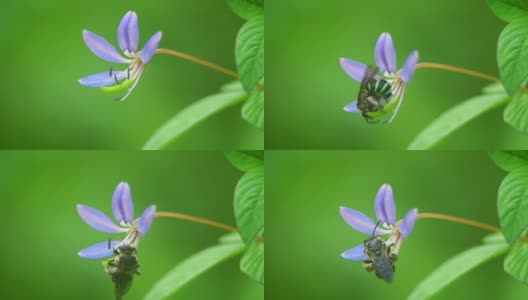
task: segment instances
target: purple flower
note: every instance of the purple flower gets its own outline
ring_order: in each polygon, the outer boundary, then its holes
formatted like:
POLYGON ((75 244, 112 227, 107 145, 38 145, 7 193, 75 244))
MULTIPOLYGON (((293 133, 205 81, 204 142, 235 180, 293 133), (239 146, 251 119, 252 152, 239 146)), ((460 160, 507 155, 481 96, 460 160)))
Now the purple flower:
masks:
POLYGON ((113 45, 100 36, 87 30, 83 30, 83 39, 90 50, 98 57, 106 61, 122 64, 128 64, 127 69, 120 71, 113 71, 111 67, 109 71, 99 73, 85 77, 78 81, 83 85, 93 87, 99 87, 107 91, 117 91, 128 87, 127 93, 122 98, 116 99, 121 101, 125 100, 138 83, 145 66, 150 60, 154 54, 163 34, 159 31, 152 35, 141 51, 137 51, 139 39, 138 18, 134 11, 130 11, 125 14, 120 23, 118 29, 118 44, 124 55, 120 54, 113 45))
POLYGON ((126 237, 121 241, 106 241, 99 243, 93 245, 80 251, 78 255, 83 258, 90 259, 98 259, 113 255, 113 249, 121 244, 132 245, 137 248, 140 238, 146 235, 150 227, 155 216, 156 205, 151 205, 146 209, 138 220, 133 220, 134 211, 130 188, 126 182, 121 182, 116 188, 113 194, 112 203, 112 209, 115 217, 119 224, 115 224, 108 216, 96 209, 79 204, 77 206, 77 210, 81 218, 90 226, 99 231, 107 233, 127 233, 126 237))
MULTIPOLYGON (((415 71, 418 60, 418 51, 413 51, 408 57, 401 70, 396 70, 396 54, 392 39, 389 33, 382 33, 376 44, 374 54, 377 67, 381 74, 377 75, 377 79, 384 79, 391 85, 391 96, 388 100, 388 104, 383 107, 383 113, 394 112, 388 122, 392 122, 403 100, 404 92, 406 86, 412 78, 415 71)), ((343 70, 351 77, 355 80, 361 83, 365 74, 367 73, 368 67, 362 63, 344 58, 340 58, 340 63, 343 70)), ((357 100, 345 106, 344 111, 352 113, 361 113, 357 105, 357 100)))
MULTIPOLYGON (((342 217, 351 227, 360 232, 370 235, 382 235, 389 234, 390 236, 386 243, 390 246, 395 245, 391 253, 398 254, 402 241, 409 236, 413 229, 416 219, 418 211, 416 208, 410 210, 406 215, 403 220, 396 221, 396 209, 394 201, 392 189, 389 184, 383 184, 378 191, 375 200, 375 209, 376 217, 380 223, 378 227, 376 227, 377 222, 374 221, 361 212, 345 207, 340 207, 340 213, 342 217)), ((369 259, 365 253, 364 244, 361 244, 342 253, 341 256, 347 260, 362 261, 369 259)))

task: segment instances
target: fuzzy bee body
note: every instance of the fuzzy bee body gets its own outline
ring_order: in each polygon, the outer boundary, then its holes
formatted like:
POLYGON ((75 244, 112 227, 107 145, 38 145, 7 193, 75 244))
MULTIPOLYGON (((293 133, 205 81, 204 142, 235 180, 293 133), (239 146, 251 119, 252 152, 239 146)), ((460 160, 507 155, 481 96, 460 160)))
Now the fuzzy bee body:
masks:
POLYGON ((365 254, 370 258, 365 261, 365 266, 368 271, 374 270, 377 277, 384 280, 386 282, 391 284, 395 270, 394 262, 398 256, 390 253, 390 247, 378 236, 374 236, 364 241, 365 250, 365 254))
POLYGON ((122 299, 122 296, 126 294, 130 288, 133 280, 134 275, 138 275, 140 274, 138 261, 136 256, 137 252, 136 248, 130 245, 123 244, 114 249, 114 253, 116 256, 103 263, 107 273, 111 278, 115 285, 115 289, 114 289, 116 300, 122 299))
POLYGON ((357 107, 359 111, 361 111, 362 116, 368 121, 372 120, 368 113, 372 112, 383 111, 383 107, 388 103, 390 98, 392 95, 392 88, 388 81, 384 79, 376 79, 376 69, 367 68, 363 78, 357 100, 357 107))

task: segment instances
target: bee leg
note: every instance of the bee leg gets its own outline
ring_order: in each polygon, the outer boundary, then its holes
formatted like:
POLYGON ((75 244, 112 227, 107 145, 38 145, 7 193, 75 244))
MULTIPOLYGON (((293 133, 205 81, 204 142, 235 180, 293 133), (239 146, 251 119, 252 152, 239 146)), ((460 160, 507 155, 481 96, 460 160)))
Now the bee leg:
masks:
POLYGON ((364 265, 363 266, 366 270, 366 271, 370 272, 374 270, 374 264, 370 261, 365 261, 364 265))

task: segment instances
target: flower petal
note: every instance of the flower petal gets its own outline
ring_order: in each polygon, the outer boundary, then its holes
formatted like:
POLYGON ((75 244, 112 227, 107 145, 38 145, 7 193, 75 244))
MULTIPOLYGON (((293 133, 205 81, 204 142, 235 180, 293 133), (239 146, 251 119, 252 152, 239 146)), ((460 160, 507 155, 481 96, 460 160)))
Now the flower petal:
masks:
POLYGON ((125 71, 111 72, 103 72, 91 75, 81 78, 78 82, 83 85, 91 87, 99 87, 116 85, 118 81, 128 77, 126 69, 125 71))
POLYGON ((375 201, 375 208, 376 216, 383 224, 387 224, 394 225, 396 220, 396 210, 394 201, 392 187, 388 184, 383 184, 379 189, 376 196, 375 201))
POLYGON ((155 53, 162 36, 162 32, 160 31, 156 33, 147 41, 140 54, 141 60, 144 64, 147 64, 155 53))
POLYGON ((412 78, 416 68, 417 62, 418 64, 419 55, 418 51, 413 51, 409 56, 405 62, 404 66, 402 67, 400 76, 405 83, 408 83, 412 78))
POLYGON ((134 216, 134 211, 130 188, 127 182, 120 182, 116 188, 113 194, 112 203, 112 208, 114 215, 116 219, 119 223, 125 222, 127 224, 132 224, 134 216))
POLYGON ((364 244, 361 244, 342 253, 341 256, 342 257, 348 260, 357 261, 363 261, 368 259, 368 256, 364 253, 365 247, 364 249, 364 244))
MULTIPOLYGON (((356 230, 363 233, 371 235, 376 227, 376 223, 368 217, 362 213, 358 211, 345 207, 340 207, 340 213, 343 219, 352 227, 356 230)), ((378 227, 374 233, 376 235, 385 234, 391 232, 388 230, 384 230, 378 227)))
POLYGON ((343 110, 350 113, 361 113, 361 112, 357 107, 357 101, 354 101, 344 107, 343 110))
POLYGON ((363 79, 366 72, 367 72, 368 68, 365 64, 344 58, 340 58, 340 64, 343 70, 351 77, 355 80, 361 83, 363 79))
POLYGON ((142 236, 145 236, 146 234, 149 230, 153 220, 155 216, 156 209, 156 205, 152 205, 145 209, 145 210, 140 218, 137 223, 137 228, 142 236))
POLYGON ((122 19, 118 28, 118 42, 120 47, 123 52, 131 52, 132 54, 137 52, 137 50, 139 39, 138 19, 137 14, 133 11, 129 11, 122 19))
POLYGON ((390 73, 396 73, 396 54, 393 43, 392 38, 389 33, 382 33, 378 39, 375 48, 375 57, 376 63, 381 72, 384 73, 387 71, 390 73))
POLYGON ((407 238, 412 231, 417 217, 418 212, 419 211, 415 208, 409 211, 401 222, 399 229, 400 233, 402 234, 404 238, 407 238))
POLYGON ((111 219, 103 213, 96 209, 86 206, 79 204, 77 206, 77 210, 81 218, 89 225, 95 229, 102 232, 109 233, 118 233, 127 231, 127 229, 120 227, 113 223, 111 219))
POLYGON ((83 30, 83 38, 86 44, 91 51, 97 56, 102 59, 110 62, 119 63, 129 63, 132 61, 125 58, 120 55, 115 48, 115 47, 108 42, 103 38, 96 34, 86 30, 83 30))
POLYGON ((109 245, 109 241, 107 241, 95 244, 78 252, 78 254, 81 258, 92 259, 98 259, 113 255, 113 249, 119 245, 121 241, 116 241, 112 240, 111 242, 110 240, 110 248, 109 245))

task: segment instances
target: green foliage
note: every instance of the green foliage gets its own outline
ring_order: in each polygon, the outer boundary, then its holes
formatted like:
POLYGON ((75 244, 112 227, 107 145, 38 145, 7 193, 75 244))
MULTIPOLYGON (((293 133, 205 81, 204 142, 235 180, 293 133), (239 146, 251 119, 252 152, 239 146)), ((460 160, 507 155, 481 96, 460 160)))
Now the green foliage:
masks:
POLYGON ((429 149, 459 128, 480 115, 494 108, 498 107, 507 103, 510 99, 506 94, 500 93, 490 94, 473 97, 451 108, 436 119, 418 134, 408 147, 409 150, 424 150, 429 149))
POLYGON ((250 245, 259 231, 263 230, 264 224, 264 167, 257 167, 250 170, 242 176, 237 185, 235 190, 234 203, 235 214, 237 225, 240 231, 240 236, 246 245, 250 245))
POLYGON ((260 88, 255 88, 249 95, 249 99, 243 104, 242 109, 242 117, 246 120, 251 124, 258 128, 264 128, 264 90, 258 89, 260 88))
POLYGON ((407 300, 421 300, 430 298, 439 292, 451 283, 466 273, 484 263, 506 252, 510 248, 505 242, 498 242, 496 243, 490 243, 471 248, 457 255, 446 261, 441 265, 421 282, 418 285, 409 296, 407 300))
POLYGON ((248 20, 254 17, 261 16, 264 14, 264 0, 227 0, 227 2, 231 8, 236 14, 245 19, 248 20))
POLYGON ((520 17, 528 16, 528 2, 524 0, 487 0, 488 4, 495 15, 504 21, 509 22, 513 21, 520 17))
POLYGON ((506 273, 507 273, 516 279, 528 285, 528 243, 525 241, 517 241, 512 247, 504 262, 504 269, 506 273))
POLYGON ((165 299, 175 293, 185 285, 206 271, 220 263, 240 253, 246 248, 244 244, 240 242, 235 242, 231 243, 226 243, 214 246, 206 249, 193 255, 177 265, 158 281, 152 288, 146 296, 144 300, 154 300, 165 299))
POLYGON ((528 94, 522 93, 518 93, 514 95, 512 101, 509 103, 504 112, 504 121, 515 129, 525 134, 528 134, 528 94))
POLYGON ((517 168, 528 165, 528 151, 503 150, 498 151, 494 151, 490 152, 490 156, 494 161, 501 169, 505 171, 510 172, 517 168))
POLYGON ((143 146, 143 150, 157 150, 161 149, 179 137, 184 133, 209 117, 229 107, 237 104, 247 99, 247 95, 242 91, 228 91, 208 96, 196 102, 179 112, 157 130, 143 146))
POLYGON ((498 44, 498 63, 502 81, 505 89, 509 95, 513 95, 528 75, 528 47, 525 46, 528 42, 528 17, 525 17, 516 19, 506 26, 499 37, 498 44))
POLYGON ((513 244, 516 241, 528 224, 528 166, 514 169, 512 172, 505 177, 500 186, 498 194, 498 210, 500 223, 506 240, 509 244, 513 244))
POLYGON ((264 285, 264 242, 254 240, 251 244, 246 252, 242 258, 240 262, 240 266, 241 270, 251 278, 264 285))
POLYGON ((235 53, 238 71, 240 76, 240 80, 247 93, 251 92, 264 75, 264 16, 259 16, 249 20, 243 25, 238 34, 236 41, 235 53))
POLYGON ((241 171, 246 172, 254 168, 262 166, 263 168, 264 152, 261 150, 238 150, 234 151, 227 151, 226 156, 233 166, 234 166, 241 171))

